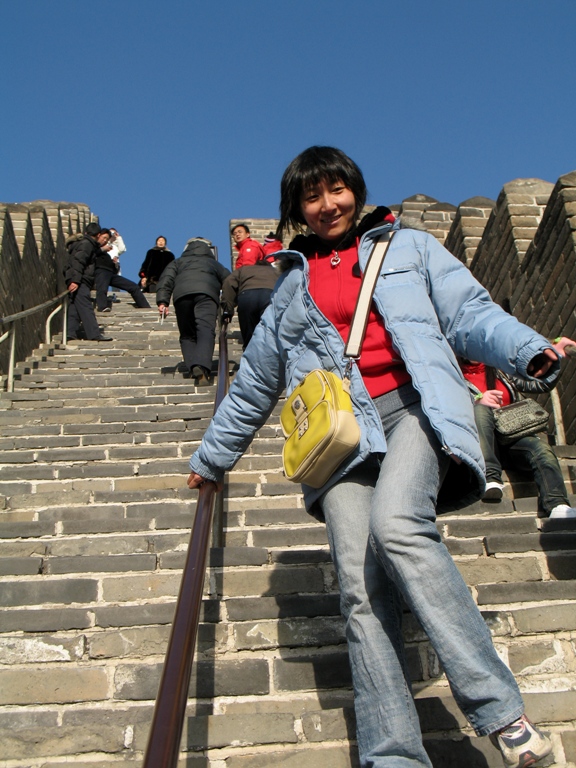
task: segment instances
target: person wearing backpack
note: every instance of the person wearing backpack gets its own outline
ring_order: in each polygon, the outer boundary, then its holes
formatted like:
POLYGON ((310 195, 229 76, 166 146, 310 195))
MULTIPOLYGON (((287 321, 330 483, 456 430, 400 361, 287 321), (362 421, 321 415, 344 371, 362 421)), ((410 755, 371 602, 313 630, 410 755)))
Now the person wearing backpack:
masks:
POLYGON ((180 258, 169 263, 164 270, 157 287, 156 300, 160 314, 166 316, 171 297, 173 297, 180 338, 181 349, 188 376, 195 378, 197 387, 212 384, 212 359, 215 341, 215 329, 218 311, 218 303, 223 282, 231 272, 216 260, 209 240, 199 237, 189 240, 180 258))

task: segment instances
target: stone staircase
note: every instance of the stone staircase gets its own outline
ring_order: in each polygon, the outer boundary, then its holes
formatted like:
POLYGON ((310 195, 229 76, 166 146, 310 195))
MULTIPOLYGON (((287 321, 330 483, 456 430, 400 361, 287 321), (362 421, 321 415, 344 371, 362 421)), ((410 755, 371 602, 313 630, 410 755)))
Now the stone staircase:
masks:
MULTIPOLYGON (((195 506, 195 496, 185 486, 189 458, 211 417, 214 388, 197 389, 180 373, 177 331, 173 314, 160 326, 155 311, 135 309, 123 295, 110 314, 99 316, 114 343, 84 342, 39 350, 20 367, 14 392, 0 397, 0 767, 5 768, 112 768, 122 764, 141 764, 195 506)), ((281 440, 277 409, 230 476, 225 491, 225 549, 212 549, 179 765, 191 768, 346 768, 357 765, 350 677, 336 582, 323 527, 305 513, 298 487, 285 481, 280 468, 281 440)), ((534 486, 519 477, 511 477, 506 500, 496 505, 479 504, 439 517, 438 525, 490 627, 499 651, 514 671, 525 694, 529 715, 552 734, 555 757, 545 765, 576 766, 576 524, 538 520, 534 486)), ((493 768, 503 763, 487 738, 476 739, 454 704, 436 657, 419 625, 406 613, 405 640, 422 727, 435 768, 493 768)), ((576 475, 576 447, 558 449, 568 485, 576 475)), ((233 330, 230 346, 231 370, 239 360, 241 351, 233 330)))

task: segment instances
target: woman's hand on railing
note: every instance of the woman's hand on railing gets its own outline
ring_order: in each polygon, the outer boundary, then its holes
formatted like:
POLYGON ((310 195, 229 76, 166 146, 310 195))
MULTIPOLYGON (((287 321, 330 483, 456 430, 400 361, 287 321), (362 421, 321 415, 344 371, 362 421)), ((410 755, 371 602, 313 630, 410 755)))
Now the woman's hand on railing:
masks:
MULTIPOLYGON (((189 488, 193 490, 201 487, 204 483, 208 482, 212 482, 193 472, 191 472, 187 480, 187 484, 189 488)), ((223 491, 223 482, 214 483, 218 492, 223 491)))
POLYGON ((72 282, 68 285, 68 289, 69 293, 73 293, 74 292, 78 289, 79 285, 77 283, 73 282, 72 282))

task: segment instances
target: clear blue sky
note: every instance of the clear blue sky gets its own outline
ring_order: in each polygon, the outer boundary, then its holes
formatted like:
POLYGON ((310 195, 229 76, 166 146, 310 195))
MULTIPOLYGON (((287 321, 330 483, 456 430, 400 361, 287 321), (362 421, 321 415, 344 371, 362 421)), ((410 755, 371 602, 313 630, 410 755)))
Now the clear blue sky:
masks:
POLYGON ((128 246, 122 273, 134 279, 143 256, 161 233, 177 256, 190 236, 202 235, 216 242, 223 262, 228 264, 228 219, 277 216, 280 174, 295 155, 311 144, 332 144, 345 150, 364 170, 372 203, 392 204, 419 192, 456 205, 474 194, 495 198, 505 182, 520 177, 538 177, 551 181, 576 168, 576 44, 576 2, 572 0, 406 0, 402 4, 383 0, 137 0, 21 0, 0 2, 2 136, 0 154, 0 201, 23 202, 41 198, 87 203, 100 217, 101 225, 118 227, 128 246))

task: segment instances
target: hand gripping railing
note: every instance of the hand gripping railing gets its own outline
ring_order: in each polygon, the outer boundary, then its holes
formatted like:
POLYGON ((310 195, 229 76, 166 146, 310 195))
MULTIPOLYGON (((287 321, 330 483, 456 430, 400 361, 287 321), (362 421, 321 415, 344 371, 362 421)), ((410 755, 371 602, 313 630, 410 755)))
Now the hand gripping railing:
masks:
MULTIPOLYGON (((215 497, 222 497, 222 492, 217 493, 215 484, 207 481, 200 489, 188 550, 157 698, 143 768, 174 768, 177 764, 201 608, 204 581, 215 497)), ((222 323, 219 338, 219 360, 217 387, 214 413, 227 393, 228 379, 227 323, 222 323)), ((214 520, 214 527, 223 525, 221 517, 214 520)), ((215 541, 222 541, 221 529, 214 537, 215 541)))
MULTIPOLYGON (((8 392, 12 392, 13 388, 16 344, 16 325, 17 321, 25 317, 32 315, 57 303, 61 302, 60 306, 55 309, 48 317, 45 324, 45 333, 46 343, 49 344, 51 340, 50 329, 50 324, 53 317, 63 309, 64 310, 63 323, 63 328, 66 329, 67 321, 67 313, 68 303, 65 298, 69 295, 67 289, 53 298, 39 305, 0 319, 0 325, 8 326, 8 330, 0 336, 0 343, 10 338, 10 349, 8 373, 6 379, 8 392)), ((63 332, 63 344, 66 340, 65 335, 63 332)))

